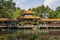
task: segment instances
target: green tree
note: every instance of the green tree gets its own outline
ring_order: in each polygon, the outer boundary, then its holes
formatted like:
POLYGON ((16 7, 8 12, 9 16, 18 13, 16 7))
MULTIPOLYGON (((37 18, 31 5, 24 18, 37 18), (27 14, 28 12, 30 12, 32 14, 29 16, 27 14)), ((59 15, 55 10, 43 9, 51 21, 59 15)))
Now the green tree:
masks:
POLYGON ((60 12, 60 6, 56 8, 56 11, 60 12))
POLYGON ((3 18, 12 18, 14 10, 15 10, 15 3, 12 2, 12 0, 6 0, 8 1, 4 0, 1 0, 0 3, 0 17, 3 18))
POLYGON ((56 14, 57 18, 60 18, 60 6, 58 7, 57 7, 55 11, 56 11, 56 14))
POLYGON ((51 9, 47 6, 46 8, 42 3, 42 6, 38 6, 38 7, 32 9, 32 11, 35 11, 37 16, 43 17, 42 16, 43 13, 47 15, 46 13, 50 14, 49 13, 51 9))
POLYGON ((16 17, 21 16, 22 10, 20 8, 16 8, 16 9, 13 14, 12 18, 18 18, 16 17))

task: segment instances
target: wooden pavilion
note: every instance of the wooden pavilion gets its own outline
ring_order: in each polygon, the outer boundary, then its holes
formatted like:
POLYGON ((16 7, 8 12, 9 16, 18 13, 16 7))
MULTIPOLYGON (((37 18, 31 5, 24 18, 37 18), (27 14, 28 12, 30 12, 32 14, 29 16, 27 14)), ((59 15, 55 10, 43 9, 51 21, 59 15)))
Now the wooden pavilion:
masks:
POLYGON ((34 13, 36 13, 30 10, 26 10, 28 11, 25 11, 21 14, 23 15, 18 17, 19 22, 21 22, 22 20, 23 24, 24 25, 31 24, 31 25, 36 23, 38 19, 39 21, 40 17, 38 16, 34 16, 34 13))
MULTIPOLYGON (((22 23, 20 25, 35 25, 39 23, 39 25, 37 27, 43 27, 44 24, 44 27, 60 27, 60 18, 40 18, 39 16, 34 16, 34 14, 35 12, 32 11, 31 10, 23 11, 22 15, 18 17, 17 17, 17 19, 9 19, 9 18, 0 18, 0 27, 19 27, 17 26, 18 25, 18 23, 22 23), (36 23, 37 21, 38 23, 36 23), (17 21, 17 24, 16 24, 17 21), (42 26, 41 25, 42 24, 42 26)), ((35 26, 32 26, 35 27, 35 26)), ((29 27, 29 26, 28 26, 29 27)), ((31 26, 30 26, 31 27, 31 26)))
POLYGON ((60 24, 60 18, 41 18, 38 16, 34 16, 34 13, 36 13, 30 10, 26 10, 28 11, 23 11, 22 16, 19 16, 18 19, 20 23, 22 20, 23 23, 21 24, 25 25, 29 24, 34 25, 35 24, 36 26, 36 22, 38 22, 40 26, 41 23, 42 25, 43 23, 44 27, 54 27, 58 26, 59 28, 60 24))

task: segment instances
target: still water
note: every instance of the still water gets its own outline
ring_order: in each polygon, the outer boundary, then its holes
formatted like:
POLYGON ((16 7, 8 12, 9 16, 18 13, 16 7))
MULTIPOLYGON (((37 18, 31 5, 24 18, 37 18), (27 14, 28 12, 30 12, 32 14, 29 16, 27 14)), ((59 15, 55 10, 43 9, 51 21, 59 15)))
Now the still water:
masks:
POLYGON ((20 29, 16 30, 9 30, 0 32, 0 40, 60 40, 60 30, 32 30, 28 29, 30 30, 25 29, 21 30, 23 29, 19 30, 20 29))

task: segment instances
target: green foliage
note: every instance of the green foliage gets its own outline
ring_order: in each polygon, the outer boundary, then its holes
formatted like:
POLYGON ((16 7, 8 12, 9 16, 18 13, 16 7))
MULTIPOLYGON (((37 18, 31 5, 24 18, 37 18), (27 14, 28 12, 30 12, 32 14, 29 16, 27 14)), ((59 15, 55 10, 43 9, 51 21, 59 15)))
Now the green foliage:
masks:
POLYGON ((22 25, 23 23, 24 22, 19 22, 18 25, 22 25))
POLYGON ((57 16, 56 14, 57 18, 60 18, 60 7, 57 7, 56 10, 55 9, 57 16))
POLYGON ((31 10, 36 12, 35 16, 36 15, 42 17, 42 13, 46 14, 47 12, 48 14, 48 18, 60 18, 60 6, 55 9, 57 10, 54 10, 50 9, 47 5, 46 8, 42 3, 42 6, 39 6, 35 8, 31 9, 31 10))
POLYGON ((18 18, 16 17, 21 16, 21 9, 19 9, 17 8, 14 12, 12 18, 18 18))
POLYGON ((6 0, 8 1, 4 0, 1 0, 0 3, 1 4, 0 7, 0 18, 15 18, 20 15, 21 11, 22 10, 15 7, 15 3, 12 2, 12 0, 6 0))
POLYGON ((60 9, 59 11, 60 7, 57 7, 56 10, 51 10, 51 12, 49 14, 49 18, 60 18, 60 9))
POLYGON ((51 9, 47 6, 46 8, 42 3, 42 6, 38 6, 38 7, 32 9, 32 11, 35 11, 37 13, 35 15, 42 17, 42 13, 45 13, 43 14, 48 13, 49 13, 51 9))
POLYGON ((13 15, 15 4, 14 6, 12 1, 8 1, 2 0, 0 2, 1 6, 0 4, 0 17, 5 18, 11 18, 12 14, 13 15))
POLYGON ((60 12, 60 6, 56 8, 56 11, 60 12))
POLYGON ((41 23, 37 22, 36 21, 36 25, 39 25, 41 23))

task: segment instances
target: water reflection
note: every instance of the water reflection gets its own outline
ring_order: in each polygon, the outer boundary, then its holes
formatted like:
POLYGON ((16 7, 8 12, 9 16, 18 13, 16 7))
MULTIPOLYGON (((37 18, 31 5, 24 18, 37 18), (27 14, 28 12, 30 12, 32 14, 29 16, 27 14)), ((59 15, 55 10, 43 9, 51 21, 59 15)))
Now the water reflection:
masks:
POLYGON ((56 40, 60 40, 60 33, 59 35, 60 30, 29 30, 31 29, 27 30, 25 29, 21 30, 23 29, 19 30, 20 29, 13 31, 15 30, 4 31, 6 32, 0 32, 0 40, 6 40, 4 39, 9 40, 29 40, 27 39, 32 40, 30 39, 36 40, 34 39, 39 40, 43 40, 41 39, 46 40, 52 40, 52 39, 56 40))

